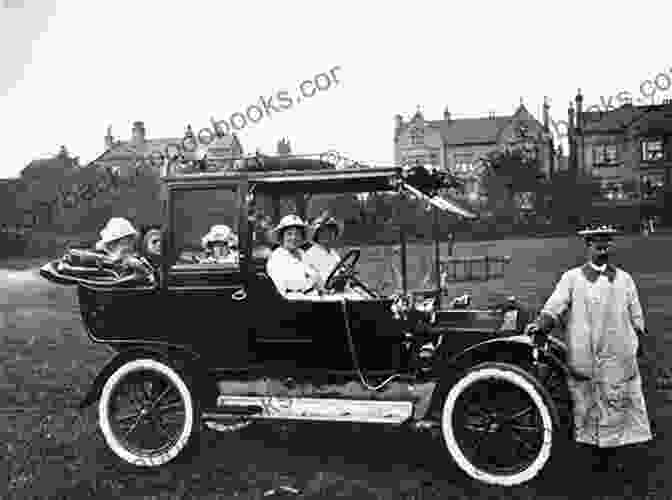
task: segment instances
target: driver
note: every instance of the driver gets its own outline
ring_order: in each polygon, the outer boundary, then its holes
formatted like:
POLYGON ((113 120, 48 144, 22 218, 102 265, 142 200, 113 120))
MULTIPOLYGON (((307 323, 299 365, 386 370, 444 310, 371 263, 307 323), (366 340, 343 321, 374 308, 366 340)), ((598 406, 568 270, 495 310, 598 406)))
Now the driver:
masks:
POLYGON ((305 252, 305 261, 318 271, 323 282, 325 282, 338 263, 340 262, 341 258, 337 251, 333 247, 335 241, 342 235, 343 231, 342 225, 334 218, 324 215, 314 220, 311 228, 313 245, 305 252))
POLYGON ((281 294, 290 297, 296 294, 300 296, 316 296, 323 285, 323 281, 317 271, 306 263, 304 253, 299 247, 305 242, 307 226, 300 217, 290 214, 282 218, 280 222, 271 233, 272 239, 281 245, 271 253, 267 263, 267 272, 281 294))

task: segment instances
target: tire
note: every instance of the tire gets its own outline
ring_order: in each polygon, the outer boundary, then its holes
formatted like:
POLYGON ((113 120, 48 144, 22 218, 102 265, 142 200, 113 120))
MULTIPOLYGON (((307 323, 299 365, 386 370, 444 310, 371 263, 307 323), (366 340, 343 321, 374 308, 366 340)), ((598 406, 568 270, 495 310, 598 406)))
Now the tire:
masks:
POLYGON ((503 363, 487 362, 468 370, 452 387, 446 396, 441 417, 441 428, 445 443, 451 456, 461 470, 471 477, 486 484, 505 486, 514 486, 527 482, 539 474, 549 460, 553 446, 558 419, 552 401, 544 388, 533 376, 516 366, 503 363), (469 446, 474 441, 466 436, 475 436, 476 444, 469 446), (503 462, 501 456, 507 456, 508 460, 503 462), (476 392, 488 388, 487 393, 476 392), (484 451, 488 455, 480 461, 484 451), (527 441, 534 438, 533 445, 527 441))
POLYGON ((149 358, 131 360, 117 368, 104 384, 98 406, 99 426, 109 448, 122 461, 138 467, 158 467, 172 461, 192 447, 197 440, 201 425, 200 405, 198 399, 194 397, 191 388, 191 381, 167 362, 149 358), (159 444, 151 446, 139 443, 139 429, 153 428, 146 437, 156 436, 159 444), (119 410, 118 397, 122 395, 124 388, 128 389, 129 409, 127 414, 123 415, 124 409, 119 410), (171 435, 166 429, 166 424, 170 427, 174 422, 168 421, 166 417, 178 419, 177 432, 171 435), (121 427, 121 421, 128 425, 128 429, 121 427), (152 389, 153 383, 157 383, 157 390, 152 389), (138 385, 142 385, 142 392, 138 389, 138 385), (183 417, 175 417, 181 413, 183 417))
POLYGON ((556 414, 558 417, 558 432, 556 436, 556 445, 562 443, 566 446, 573 444, 574 438, 574 425, 573 404, 567 381, 565 374, 560 368, 549 363, 541 363, 539 367, 529 369, 535 376, 538 381, 543 385, 555 406, 556 414))

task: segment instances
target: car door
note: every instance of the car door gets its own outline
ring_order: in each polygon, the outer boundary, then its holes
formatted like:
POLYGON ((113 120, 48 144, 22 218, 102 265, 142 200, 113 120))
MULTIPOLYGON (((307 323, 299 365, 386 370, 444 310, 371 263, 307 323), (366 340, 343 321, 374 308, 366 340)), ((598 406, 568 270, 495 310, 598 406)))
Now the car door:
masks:
POLYGON ((256 362, 263 365, 266 371, 277 369, 279 373, 287 375, 315 369, 328 369, 351 370, 353 365, 349 352, 340 302, 317 300, 298 300, 285 298, 277 290, 274 284, 261 265, 258 265, 249 286, 250 304, 254 304, 251 319, 254 324, 253 341, 256 362))
POLYGON ((170 231, 167 244, 170 264, 167 269, 164 290, 164 313, 170 320, 170 326, 177 342, 187 344, 202 356, 203 361, 213 368, 232 368, 245 367, 249 360, 249 303, 244 274, 239 259, 235 262, 215 263, 206 261, 202 240, 212 226, 225 224, 233 230, 239 227, 239 192, 236 185, 219 185, 207 187, 176 189, 170 193, 170 231))

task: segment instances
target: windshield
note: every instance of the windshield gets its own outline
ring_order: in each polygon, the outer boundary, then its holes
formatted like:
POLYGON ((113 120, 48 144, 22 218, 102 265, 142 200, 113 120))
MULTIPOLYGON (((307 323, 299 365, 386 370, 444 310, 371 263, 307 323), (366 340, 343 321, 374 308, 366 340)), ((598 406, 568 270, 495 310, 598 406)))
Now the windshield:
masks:
MULTIPOLYGON (((360 249, 361 254, 357 268, 361 278, 371 288, 386 295, 402 291, 402 265, 400 251, 400 231, 399 222, 410 221, 403 226, 408 237, 407 253, 407 285, 409 289, 425 289, 435 287, 433 268, 434 249, 432 242, 433 217, 426 204, 416 200, 412 200, 393 192, 273 195, 260 191, 254 196, 253 259, 262 261, 277 244, 273 239, 271 231, 286 214, 297 214, 310 225, 320 216, 332 216, 341 223, 343 232, 332 245, 342 258, 352 248, 360 249)), ((312 243, 310 230, 303 248, 308 249, 312 243)))

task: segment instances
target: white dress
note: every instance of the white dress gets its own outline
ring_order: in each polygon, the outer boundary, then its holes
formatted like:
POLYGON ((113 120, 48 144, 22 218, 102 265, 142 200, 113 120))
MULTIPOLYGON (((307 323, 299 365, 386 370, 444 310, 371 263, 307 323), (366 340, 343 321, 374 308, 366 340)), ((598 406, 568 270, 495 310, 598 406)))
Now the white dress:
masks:
POLYGON ((276 286, 279 292, 284 295, 300 293, 301 294, 310 289, 315 287, 320 281, 320 277, 316 270, 305 263, 304 258, 304 252, 298 250, 298 258, 283 247, 279 247, 272 252, 267 262, 266 268, 269 276, 276 286))
POLYGON ((341 259, 338 253, 333 249, 328 250, 322 245, 315 243, 306 251, 304 259, 306 263, 316 269, 321 277, 321 278, 324 283, 341 259))

